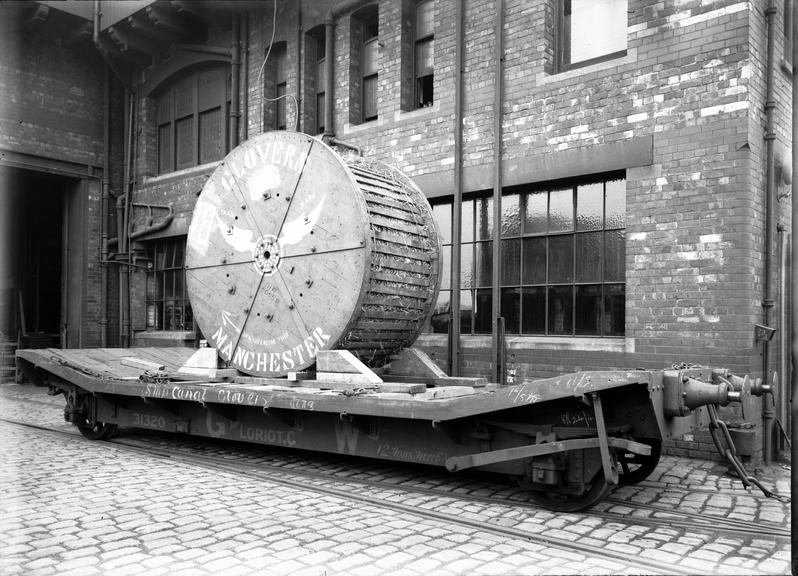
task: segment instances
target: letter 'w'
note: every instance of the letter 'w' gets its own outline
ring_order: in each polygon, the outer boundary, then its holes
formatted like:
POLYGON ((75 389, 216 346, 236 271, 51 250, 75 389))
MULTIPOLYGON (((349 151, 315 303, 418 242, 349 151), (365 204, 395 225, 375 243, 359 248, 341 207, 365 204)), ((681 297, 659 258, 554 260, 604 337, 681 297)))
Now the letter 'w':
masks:
POLYGON ((359 430, 351 425, 347 420, 335 419, 335 429, 337 444, 337 449, 339 453, 355 454, 359 430))

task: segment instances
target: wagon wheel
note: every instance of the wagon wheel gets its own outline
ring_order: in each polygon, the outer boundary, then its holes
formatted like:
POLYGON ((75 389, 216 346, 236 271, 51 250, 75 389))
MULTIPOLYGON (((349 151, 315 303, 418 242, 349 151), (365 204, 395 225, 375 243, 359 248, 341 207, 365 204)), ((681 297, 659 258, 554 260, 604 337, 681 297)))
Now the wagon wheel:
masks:
POLYGON ((619 483, 622 485, 634 485, 646 479, 655 469, 660 459, 662 447, 662 441, 658 439, 650 439, 645 438, 634 440, 636 441, 651 446, 651 453, 649 456, 616 450, 616 455, 621 468, 619 476, 619 483))
POLYGON ((573 512, 583 510, 591 507, 606 497, 611 488, 604 478, 603 471, 599 471, 594 477, 586 490, 579 494, 573 494, 565 493, 555 490, 557 489, 545 491, 530 490, 530 496, 534 502, 548 509, 559 512, 573 512))
POLYGON ((87 421, 77 425, 78 429, 83 436, 91 440, 102 440, 110 438, 117 430, 118 426, 116 424, 97 422, 91 423, 87 421))

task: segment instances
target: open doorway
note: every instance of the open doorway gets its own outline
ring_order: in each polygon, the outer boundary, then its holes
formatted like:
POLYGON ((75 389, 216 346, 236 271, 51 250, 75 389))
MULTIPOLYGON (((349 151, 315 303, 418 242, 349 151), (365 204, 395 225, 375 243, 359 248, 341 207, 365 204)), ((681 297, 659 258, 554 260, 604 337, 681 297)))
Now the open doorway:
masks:
POLYGON ((18 341, 23 348, 62 347, 65 306, 65 263, 67 258, 65 232, 65 210, 71 193, 81 180, 60 175, 11 167, 0 167, 0 266, 0 297, 2 301, 0 316, 0 338, 11 341, 18 341))

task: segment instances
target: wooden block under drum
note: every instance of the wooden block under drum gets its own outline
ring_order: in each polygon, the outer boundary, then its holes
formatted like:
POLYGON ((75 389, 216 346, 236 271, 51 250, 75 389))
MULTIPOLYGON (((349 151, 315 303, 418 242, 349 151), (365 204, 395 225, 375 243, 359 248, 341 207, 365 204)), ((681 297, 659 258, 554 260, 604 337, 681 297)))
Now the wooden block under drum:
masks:
POLYGON ((375 374, 338 373, 332 372, 321 372, 317 371, 316 376, 316 381, 323 382, 330 382, 350 384, 357 384, 364 385, 379 384, 383 381, 375 374))
POLYGON ((165 365, 135 357, 124 357, 120 359, 120 363, 123 365, 136 368, 153 371, 162 371, 165 369, 165 365))

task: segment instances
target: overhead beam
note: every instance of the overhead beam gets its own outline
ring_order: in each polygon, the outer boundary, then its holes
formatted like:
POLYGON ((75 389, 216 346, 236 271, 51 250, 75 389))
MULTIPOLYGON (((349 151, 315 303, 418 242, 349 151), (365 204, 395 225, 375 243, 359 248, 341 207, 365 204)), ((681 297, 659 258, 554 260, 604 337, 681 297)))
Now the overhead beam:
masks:
POLYGON ((112 58, 120 60, 137 65, 147 65, 151 63, 151 56, 135 51, 128 50, 123 52, 117 46, 114 42, 112 42, 102 35, 98 39, 101 50, 107 54, 112 58))
POLYGON ((147 16, 156 28, 165 32, 172 34, 176 34, 183 37, 189 37, 196 34, 195 30, 197 26, 202 26, 204 35, 205 25, 201 23, 192 16, 181 15, 154 5, 150 5, 145 8, 147 16))
POLYGON ((160 48, 147 39, 130 31, 123 30, 115 25, 107 29, 111 37, 117 45, 121 53, 131 52, 129 51, 137 52, 151 56, 157 56, 160 52, 160 48))
POLYGON ((171 33, 155 28, 153 24, 145 17, 137 14, 129 17, 127 21, 133 33, 137 33, 144 37, 150 38, 154 41, 163 46, 168 45, 178 39, 174 37, 175 33, 171 33))

